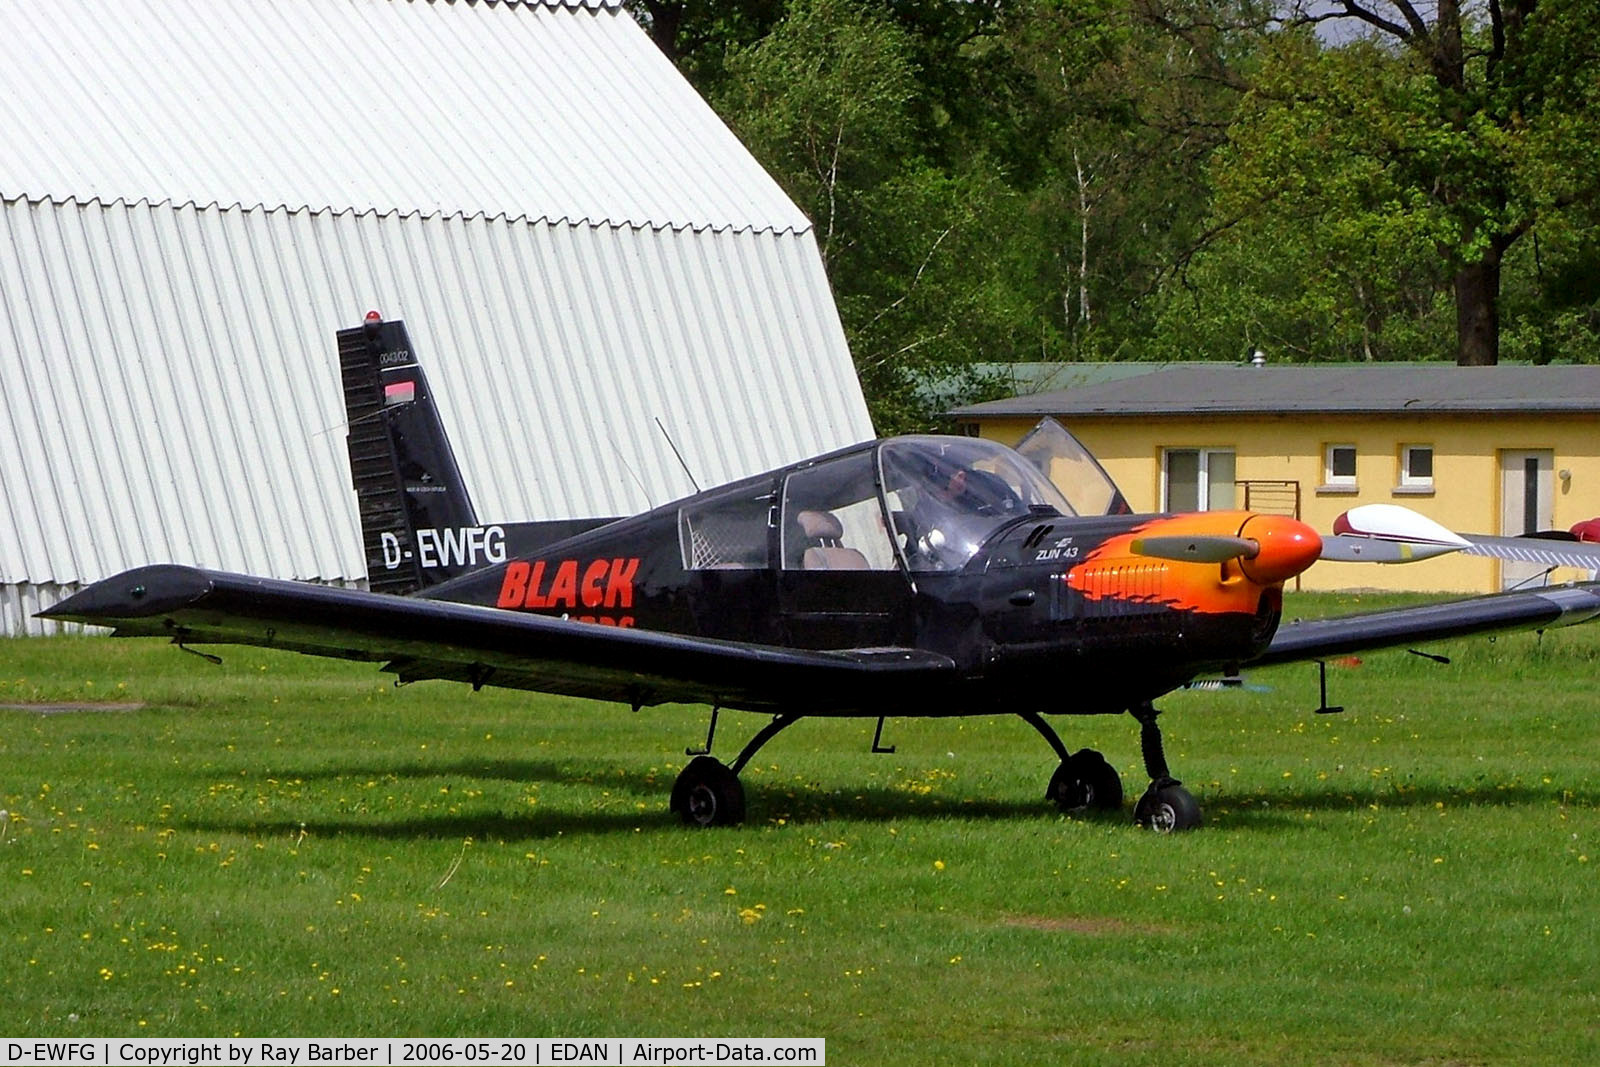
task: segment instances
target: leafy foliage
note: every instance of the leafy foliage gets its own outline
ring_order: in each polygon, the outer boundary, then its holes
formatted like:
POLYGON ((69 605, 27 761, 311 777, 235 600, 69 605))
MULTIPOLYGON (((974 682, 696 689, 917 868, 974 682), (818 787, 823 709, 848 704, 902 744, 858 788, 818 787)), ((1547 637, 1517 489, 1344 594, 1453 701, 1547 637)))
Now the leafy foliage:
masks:
MULTIPOLYGON (((1302 279, 1321 280, 1315 291, 1338 305, 1322 355, 1373 359, 1410 355, 1391 344, 1384 326, 1399 317, 1430 335, 1443 334, 1444 322, 1436 323, 1440 292, 1451 292, 1457 317, 1456 358, 1465 364, 1497 361, 1506 252, 1542 227, 1560 229, 1571 206, 1593 203, 1597 194, 1593 86, 1600 77, 1593 28, 1581 28, 1550 5, 1514 4, 1482 23, 1467 19, 1448 2, 1438 5, 1431 22, 1401 1, 1391 21, 1375 5, 1343 4, 1345 15, 1375 29, 1333 48, 1303 25, 1261 36, 1263 63, 1231 125, 1229 143, 1214 159, 1214 214, 1241 222, 1236 240, 1276 246, 1296 233, 1302 279)), ((1275 313, 1296 310, 1292 301, 1270 309, 1275 313)))
POLYGON ((845 0, 794 0, 783 23, 760 42, 731 51, 727 64, 730 78, 716 102, 729 121, 811 218, 879 428, 895 430, 925 426, 930 414, 919 401, 918 384, 959 370, 984 354, 995 338, 1003 338, 1008 355, 1016 342, 1013 333, 1029 316, 1015 307, 1015 290, 1000 279, 1017 257, 997 256, 991 236, 1007 229, 1020 201, 985 156, 970 160, 958 171, 939 166, 921 131, 920 93, 912 37, 891 19, 845 0))
POLYGON ((991 389, 974 363, 1074 359, 1238 359, 1255 346, 1288 360, 1492 359, 1589 360, 1600 358, 1600 242, 1592 235, 1600 205, 1600 0, 1520 0, 1464 9, 1454 0, 1415 9, 1408 0, 1291 4, 1230 0, 800 0, 637 2, 652 30, 669 29, 681 65, 812 220, 876 422, 883 433, 937 425, 941 410, 991 389))

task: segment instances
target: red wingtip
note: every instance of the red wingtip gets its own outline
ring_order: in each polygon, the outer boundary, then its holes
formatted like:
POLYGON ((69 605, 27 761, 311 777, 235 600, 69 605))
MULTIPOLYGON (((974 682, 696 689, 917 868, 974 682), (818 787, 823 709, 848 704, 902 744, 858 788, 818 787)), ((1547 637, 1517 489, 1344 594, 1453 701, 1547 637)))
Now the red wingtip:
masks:
POLYGON ((1580 542, 1600 542, 1600 516, 1577 523, 1571 527, 1570 531, 1580 542))

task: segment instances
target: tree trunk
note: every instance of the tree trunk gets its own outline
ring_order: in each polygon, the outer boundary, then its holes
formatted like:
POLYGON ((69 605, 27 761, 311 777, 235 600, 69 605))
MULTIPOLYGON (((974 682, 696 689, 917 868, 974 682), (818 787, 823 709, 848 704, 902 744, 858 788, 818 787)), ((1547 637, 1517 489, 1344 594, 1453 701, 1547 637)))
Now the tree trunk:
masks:
POLYGON ((668 60, 676 64, 680 57, 677 40, 685 12, 685 5, 680 2, 668 2, 664 0, 645 0, 645 7, 650 17, 649 33, 653 41, 668 60))
POLYGON ((1088 195, 1088 183, 1081 164, 1076 146, 1072 151, 1078 189, 1080 220, 1078 280, 1079 290, 1079 315, 1086 334, 1091 326, 1091 313, 1087 278, 1089 254, 1088 250, 1090 201, 1088 195))
POLYGON ((1498 364, 1499 321, 1498 304, 1500 289, 1501 260, 1503 251, 1497 244, 1486 251, 1481 262, 1461 266, 1455 276, 1454 285, 1458 332, 1457 363, 1462 366, 1489 366, 1498 364))

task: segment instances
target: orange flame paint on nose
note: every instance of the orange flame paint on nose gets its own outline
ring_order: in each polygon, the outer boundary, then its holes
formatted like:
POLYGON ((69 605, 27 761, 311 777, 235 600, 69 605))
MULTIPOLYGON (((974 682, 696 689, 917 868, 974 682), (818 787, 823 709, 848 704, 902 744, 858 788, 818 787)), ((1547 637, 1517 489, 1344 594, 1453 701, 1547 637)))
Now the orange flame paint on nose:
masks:
POLYGON ((1239 536, 1255 540, 1261 548, 1252 558, 1240 560, 1241 571, 1252 581, 1264 585, 1283 582, 1303 572, 1319 559, 1323 546, 1321 536, 1307 524, 1285 516, 1256 514, 1250 517, 1239 530, 1239 536))

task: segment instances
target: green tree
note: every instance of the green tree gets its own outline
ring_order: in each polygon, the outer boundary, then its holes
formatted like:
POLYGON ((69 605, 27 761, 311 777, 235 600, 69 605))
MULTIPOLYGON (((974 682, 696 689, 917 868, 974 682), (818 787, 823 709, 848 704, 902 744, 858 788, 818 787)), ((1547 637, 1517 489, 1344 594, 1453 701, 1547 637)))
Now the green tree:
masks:
POLYGON ((1297 220, 1306 225, 1321 256, 1363 255, 1369 283, 1380 291, 1362 312, 1383 309, 1388 270, 1416 271, 1407 244, 1430 248, 1448 285, 1455 312, 1455 359, 1463 365, 1493 364, 1500 358, 1503 279, 1509 252, 1539 229, 1566 230, 1600 198, 1600 4, 1593 0, 1496 0, 1465 12, 1459 0, 1440 0, 1425 10, 1408 0, 1331 0, 1317 4, 1297 2, 1286 30, 1270 35, 1268 56, 1231 131, 1229 148, 1214 171, 1218 220, 1248 222, 1252 211, 1275 220, 1267 230, 1297 220), (1331 44, 1308 29, 1333 24, 1358 29, 1361 36, 1331 44))
POLYGON ((1435 212, 1405 184, 1404 172, 1386 162, 1389 154, 1414 152, 1413 143, 1428 135, 1403 109, 1387 103, 1410 92, 1406 66, 1369 41, 1326 50, 1310 32, 1278 32, 1262 40, 1263 65, 1251 75, 1251 91, 1229 127, 1229 141, 1209 161, 1212 221, 1204 246, 1163 295, 1155 352, 1164 357, 1200 354, 1238 358, 1257 345, 1279 358, 1369 360, 1444 355, 1448 326, 1440 320, 1441 287, 1449 280, 1437 249, 1450 235, 1435 212))
POLYGON ((1059 354, 1076 358, 1141 358, 1148 355, 1155 295, 1203 239, 1208 206, 1204 181, 1206 162, 1221 141, 1240 95, 1233 68, 1248 61, 1252 48, 1240 35, 1216 26, 1192 29, 1182 48, 1175 48, 1167 30, 1123 0, 1038 0, 1012 7, 1005 31, 1018 62, 1036 78, 1035 123, 1049 131, 1034 144, 1040 176, 1026 192, 1052 255, 1049 265, 1050 300, 1039 309, 1056 323, 1065 342, 1059 354))
POLYGON ((732 49, 750 44, 764 36, 782 18, 785 6, 783 0, 624 0, 624 5, 647 32, 659 49, 703 91, 720 82, 727 53, 732 49))
POLYGON ((795 0, 775 30, 752 46, 732 50, 728 63, 730 78, 714 102, 745 142, 814 221, 823 258, 831 263, 855 244, 855 230, 865 206, 864 196, 897 174, 914 145, 910 103, 918 88, 907 39, 893 25, 846 0, 795 0))
POLYGON ((1034 258, 1012 253, 1015 219, 1026 209, 987 154, 977 153, 948 168, 925 139, 925 98, 915 58, 920 48, 906 28, 871 6, 846 0, 792 0, 782 21, 762 40, 728 51, 726 80, 711 99, 722 115, 812 220, 874 420, 881 432, 931 427, 951 394, 928 386, 953 381, 978 389, 981 380, 966 369, 983 356, 1011 355, 1036 328, 1025 285, 1018 284, 1012 268, 1034 258))

